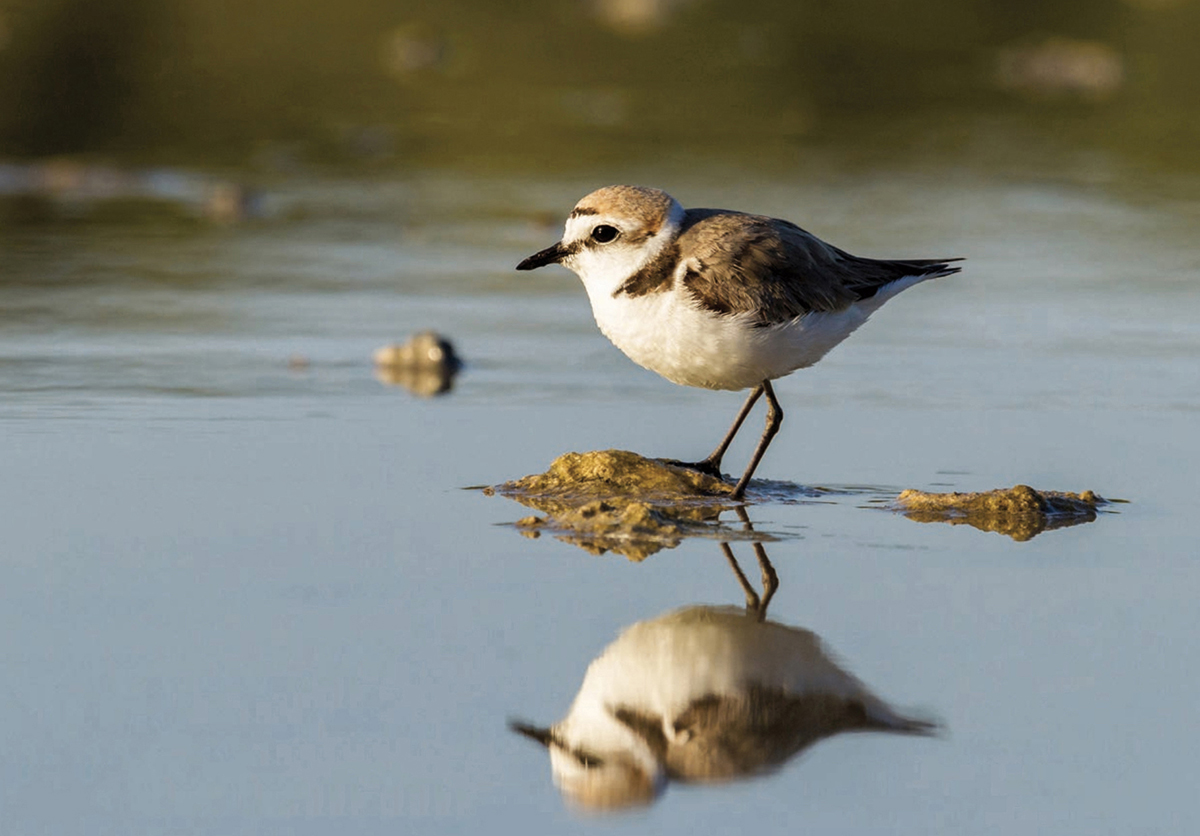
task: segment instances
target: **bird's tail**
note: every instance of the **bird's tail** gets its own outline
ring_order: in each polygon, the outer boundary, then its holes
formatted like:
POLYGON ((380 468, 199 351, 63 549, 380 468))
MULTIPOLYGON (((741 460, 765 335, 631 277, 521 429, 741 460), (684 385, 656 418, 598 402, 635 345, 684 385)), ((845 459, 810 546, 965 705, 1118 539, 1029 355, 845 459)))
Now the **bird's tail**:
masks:
POLYGON ((961 272, 962 268, 958 266, 951 266, 953 262, 965 261, 965 258, 897 260, 892 263, 900 267, 912 269, 911 275, 919 275, 925 278, 939 278, 961 272))

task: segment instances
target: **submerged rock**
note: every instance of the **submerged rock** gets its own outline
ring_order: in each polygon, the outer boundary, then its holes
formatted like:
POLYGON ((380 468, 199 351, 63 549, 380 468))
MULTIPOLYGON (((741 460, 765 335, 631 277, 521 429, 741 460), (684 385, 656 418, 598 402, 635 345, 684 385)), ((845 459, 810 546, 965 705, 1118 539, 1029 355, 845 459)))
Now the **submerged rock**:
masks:
POLYGON ((712 536, 732 487, 719 479, 659 460, 649 459, 628 451, 608 450, 565 454, 554 461, 545 473, 532 475, 489 489, 544 513, 545 517, 531 516, 518 521, 515 525, 530 536, 538 536, 543 529, 596 555, 610 550, 638 561, 662 549, 675 547, 687 536, 712 536))
POLYGON ((893 505, 907 517, 919 522, 946 522, 952 524, 967 524, 980 530, 1001 533, 1020 541, 1028 540, 1044 531, 1094 521, 1098 512, 1108 501, 1091 491, 1076 493, 1052 491, 1039 491, 1025 485, 1018 485, 1011 488, 974 493, 932 493, 911 489, 903 491, 893 505))

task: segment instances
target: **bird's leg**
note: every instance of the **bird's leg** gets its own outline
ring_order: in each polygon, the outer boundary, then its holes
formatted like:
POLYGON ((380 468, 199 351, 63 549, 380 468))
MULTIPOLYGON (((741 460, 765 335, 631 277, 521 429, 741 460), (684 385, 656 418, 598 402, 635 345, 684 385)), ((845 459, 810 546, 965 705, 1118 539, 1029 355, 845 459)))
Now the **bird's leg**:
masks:
POLYGON ((752 408, 765 389, 762 384, 751 391, 726 435, 714 451, 700 463, 698 469, 712 469, 719 477, 722 458, 752 408))
MULTIPOLYGON (((774 436, 778 431, 783 419, 783 411, 774 393, 769 381, 764 380, 755 392, 766 393, 768 408, 765 428, 748 466, 731 495, 732 499, 740 499, 744 497, 745 489, 761 459, 774 436)), ((744 417, 739 415, 739 420, 744 417)))
POLYGON ((721 478, 721 464, 723 456, 752 408, 764 390, 760 384, 751 391, 726 435, 714 451, 706 458, 698 462, 684 462, 672 460, 668 463, 701 472, 719 479, 721 478))

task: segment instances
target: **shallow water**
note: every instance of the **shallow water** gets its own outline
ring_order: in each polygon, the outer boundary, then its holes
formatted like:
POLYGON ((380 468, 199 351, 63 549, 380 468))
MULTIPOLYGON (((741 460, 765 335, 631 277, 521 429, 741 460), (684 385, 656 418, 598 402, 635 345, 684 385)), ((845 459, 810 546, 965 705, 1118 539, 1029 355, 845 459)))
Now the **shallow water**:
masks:
MULTIPOLYGON (((229 229, 182 223, 61 222, 5 228, 0 303, 0 526, 0 654, 0 800, 10 832, 520 832, 592 828, 557 796, 545 753, 506 728, 511 717, 546 725, 564 716, 589 664, 624 628, 686 605, 740 605, 744 595, 717 542, 694 539, 637 563, 514 532, 521 505, 468 488, 539 472, 564 451, 618 448, 683 459, 705 454, 724 430, 741 396, 680 389, 629 363, 597 333, 578 280, 563 271, 512 272, 517 260, 556 239, 558 219, 582 193, 608 179, 651 179, 625 172, 613 177, 531 181, 429 175, 391 181, 314 180, 269 190, 270 215, 229 229), (428 327, 449 335, 468 364, 449 395, 424 400, 373 378, 373 349, 428 327)), ((689 205, 725 205, 784 216, 857 253, 885 256, 968 256, 964 273, 905 292, 819 365, 776 385, 787 418, 758 475, 831 491, 748 509, 781 580, 769 618, 817 634, 844 667, 890 704, 939 721, 941 736, 841 735, 813 746, 769 776, 716 787, 671 786, 654 806, 610 825, 672 833, 740 831, 749 820, 762 832, 1096 833, 1196 831, 1195 602, 1200 583, 1192 525, 1200 403, 1200 247, 1194 233, 1200 201, 1128 179, 1105 184, 917 167, 880 172, 677 172, 655 180, 689 205), (1093 522, 1020 542, 961 526, 916 523, 878 507, 899 489, 982 490, 1020 483, 1129 500, 1093 522)), ((750 543, 732 543, 744 570, 757 577, 750 543)), ((749 455, 750 432, 731 450, 730 470, 749 455)))

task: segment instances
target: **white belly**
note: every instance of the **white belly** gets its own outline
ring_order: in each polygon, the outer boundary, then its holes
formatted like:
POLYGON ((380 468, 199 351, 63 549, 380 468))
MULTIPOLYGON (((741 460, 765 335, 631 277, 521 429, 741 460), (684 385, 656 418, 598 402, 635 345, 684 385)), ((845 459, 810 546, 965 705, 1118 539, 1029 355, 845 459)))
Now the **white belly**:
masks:
POLYGON ((810 313, 783 324, 764 327, 754 325, 750 314, 718 315, 698 307, 676 293, 657 293, 639 297, 592 296, 593 313, 600 330, 633 361, 678 384, 712 389, 739 390, 753 387, 765 380, 773 380, 813 364, 862 324, 878 305, 859 303, 833 313, 810 313))

